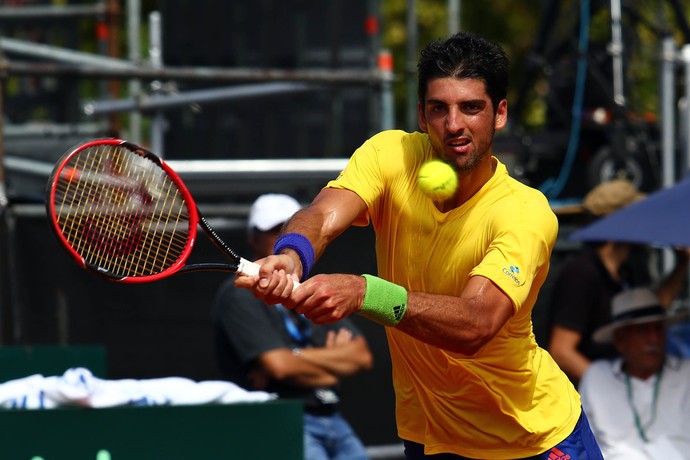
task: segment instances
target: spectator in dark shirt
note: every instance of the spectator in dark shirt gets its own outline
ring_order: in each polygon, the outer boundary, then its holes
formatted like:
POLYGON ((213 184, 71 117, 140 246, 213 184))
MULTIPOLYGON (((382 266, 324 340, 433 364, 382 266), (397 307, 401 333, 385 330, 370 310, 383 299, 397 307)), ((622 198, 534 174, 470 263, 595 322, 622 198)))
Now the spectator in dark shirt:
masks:
MULTIPOLYGON (((592 332, 611 321, 610 307, 612 298, 626 288, 650 284, 652 280, 649 274, 647 247, 612 241, 586 243, 581 250, 564 263, 554 282, 551 294, 551 329, 549 350, 555 360, 576 385, 593 360, 614 358, 619 354, 611 343, 602 344, 592 340, 592 332)), ((586 195, 582 205, 593 220, 610 214, 645 197, 627 180, 617 179, 599 185, 586 195)), ((667 308, 677 296, 685 283, 688 266, 688 256, 686 251, 676 251, 676 267, 654 290, 662 305, 667 308)))
MULTIPOLYGON (((362 460, 367 458, 366 450, 357 436, 339 411, 338 383, 343 378, 372 368, 372 357, 366 340, 353 323, 347 319, 328 325, 317 325, 293 311, 285 309, 282 305, 268 306, 244 289, 235 288, 231 278, 221 287, 214 302, 213 313, 217 357, 223 377, 249 390, 261 390, 276 393, 283 398, 301 399, 304 403, 305 460, 362 460)), ((269 194, 258 197, 251 209, 248 223, 249 241, 256 260, 271 254, 281 227, 300 207, 296 200, 286 195, 269 194)))

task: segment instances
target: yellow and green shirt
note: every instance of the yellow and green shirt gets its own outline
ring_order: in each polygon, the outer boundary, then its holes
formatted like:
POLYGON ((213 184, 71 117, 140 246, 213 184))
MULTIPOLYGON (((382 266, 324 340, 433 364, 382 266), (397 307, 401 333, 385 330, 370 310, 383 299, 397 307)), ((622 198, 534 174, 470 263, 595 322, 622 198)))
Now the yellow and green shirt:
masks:
POLYGON ((411 291, 460 296, 471 276, 480 275, 490 279, 513 301, 515 313, 493 339, 474 355, 455 353, 424 343, 394 328, 386 328, 392 362, 398 432, 401 438, 425 445, 427 454, 452 453, 473 458, 510 459, 534 456, 556 445, 573 431, 581 412, 579 394, 547 352, 537 346, 532 329, 531 312, 548 271, 550 255, 558 232, 557 220, 543 194, 510 177, 505 166, 495 158, 496 169, 492 178, 465 204, 446 213, 440 212, 431 200, 417 188, 416 179, 420 166, 434 156, 427 134, 386 131, 371 138, 355 152, 344 171, 326 187, 347 189, 357 193, 368 206, 367 215, 357 225, 372 223, 376 233, 376 250, 379 276, 411 291))

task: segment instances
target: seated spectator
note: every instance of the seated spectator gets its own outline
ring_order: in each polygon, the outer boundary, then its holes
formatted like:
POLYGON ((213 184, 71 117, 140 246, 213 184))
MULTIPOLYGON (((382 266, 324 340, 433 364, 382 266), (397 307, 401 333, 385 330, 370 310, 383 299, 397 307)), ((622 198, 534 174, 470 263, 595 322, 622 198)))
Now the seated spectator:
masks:
MULTIPOLYGON (((213 319, 217 359, 223 377, 249 390, 261 390, 277 394, 284 398, 301 399, 304 403, 304 460, 364 460, 369 457, 363 444, 339 410, 340 400, 338 385, 342 379, 372 368, 373 358, 366 340, 357 327, 348 319, 326 325, 313 324, 303 316, 280 305, 268 306, 252 295, 250 291, 234 287, 231 278, 220 287, 213 305, 213 319)), ((259 197, 251 207, 248 223, 248 238, 255 260, 271 254, 282 225, 301 207, 291 196, 279 194, 267 194, 259 197)))
POLYGON ((671 313, 662 307, 655 293, 647 288, 635 288, 616 295, 611 303, 612 322, 598 329, 593 336, 598 343, 613 343, 620 354, 619 358, 611 360, 596 360, 587 368, 579 387, 583 407, 606 460, 630 459, 690 459, 690 431, 686 424, 690 410, 690 360, 672 356, 667 351, 667 326, 687 316, 687 310, 671 313))
MULTIPOLYGON (((597 359, 612 359, 618 355, 612 344, 602 344, 592 340, 593 332, 610 321, 610 306, 612 297, 626 288, 649 285, 653 282, 649 267, 648 247, 613 241, 586 242, 581 250, 568 259, 556 276, 550 295, 550 338, 548 350, 561 368, 576 385, 591 362, 597 359)), ((623 179, 616 179, 600 184, 584 197, 583 210, 590 221, 606 216, 646 197, 637 191, 632 183, 623 179)), ((674 268, 654 289, 663 307, 668 307, 677 296, 687 281, 688 265, 688 251, 680 250, 675 252, 676 263, 674 268)))

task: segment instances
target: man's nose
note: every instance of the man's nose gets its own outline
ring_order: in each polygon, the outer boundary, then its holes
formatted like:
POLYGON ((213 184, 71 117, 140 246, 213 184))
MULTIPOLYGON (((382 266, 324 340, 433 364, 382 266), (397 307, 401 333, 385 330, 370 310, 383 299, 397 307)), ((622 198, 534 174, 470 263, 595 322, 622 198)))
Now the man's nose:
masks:
POLYGON ((452 133, 456 133, 464 129, 464 120, 460 111, 455 108, 451 108, 448 112, 446 123, 446 129, 452 133))

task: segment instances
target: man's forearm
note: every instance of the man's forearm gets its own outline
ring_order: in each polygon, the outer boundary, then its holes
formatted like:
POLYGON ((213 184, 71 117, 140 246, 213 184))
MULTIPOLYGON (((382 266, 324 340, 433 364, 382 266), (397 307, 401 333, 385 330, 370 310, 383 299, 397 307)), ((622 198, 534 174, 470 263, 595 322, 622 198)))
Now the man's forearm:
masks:
POLYGON ((334 348, 326 348, 322 347, 314 348, 305 348, 300 350, 300 357, 313 364, 336 376, 341 377, 349 376, 361 371, 370 369, 372 365, 372 358, 365 341, 362 337, 357 337, 346 345, 334 348))

